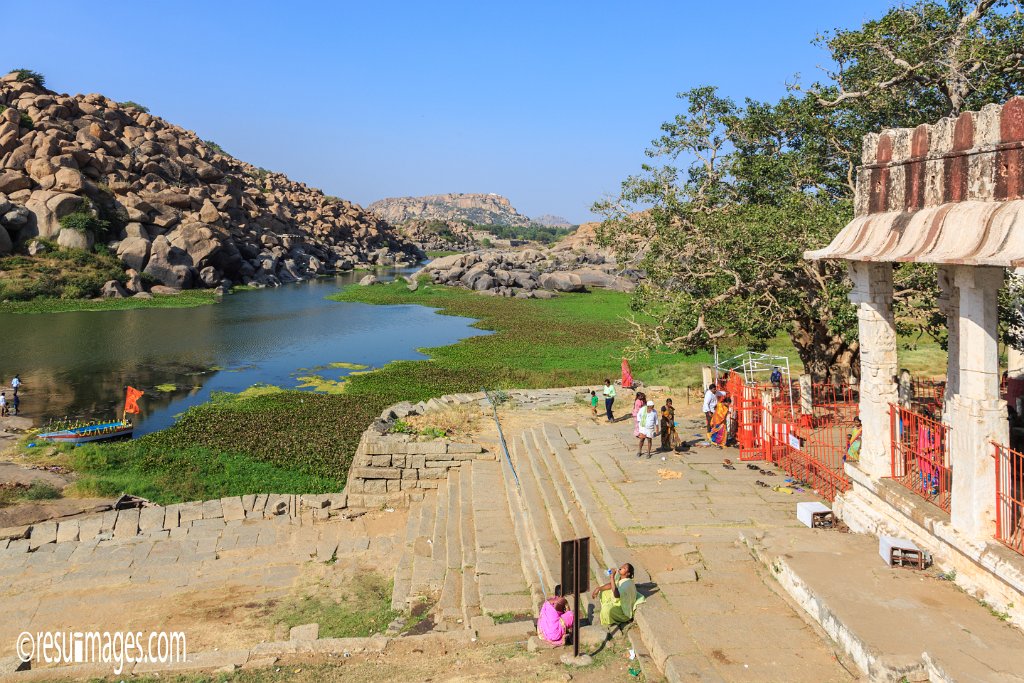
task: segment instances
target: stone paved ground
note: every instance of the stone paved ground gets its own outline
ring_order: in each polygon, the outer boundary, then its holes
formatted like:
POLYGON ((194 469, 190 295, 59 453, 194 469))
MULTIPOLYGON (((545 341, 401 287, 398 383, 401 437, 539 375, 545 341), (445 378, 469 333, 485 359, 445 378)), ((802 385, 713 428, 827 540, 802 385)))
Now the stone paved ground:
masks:
POLYGON ((538 415, 550 450, 540 456, 561 464, 578 501, 616 562, 630 561, 637 566, 639 582, 654 593, 649 604, 641 609, 646 620, 645 640, 656 659, 668 668, 669 677, 679 680, 823 682, 857 680, 836 655, 833 643, 785 600, 773 580, 739 540, 740 531, 795 528, 795 503, 815 499, 811 493, 788 495, 754 485, 757 479, 778 483, 784 476, 768 477, 737 463, 734 471, 722 467, 723 457, 738 460, 736 451, 697 447, 682 455, 637 459, 631 421, 609 424, 591 419, 583 409, 538 415))
POLYGON ((376 512, 351 521, 340 519, 301 524, 299 519, 282 516, 270 519, 233 520, 212 519, 156 537, 141 536, 44 544, 31 552, 12 546, 0 551, 0 659, 14 654, 15 636, 22 631, 73 630, 183 630, 191 652, 245 646, 272 639, 275 634, 264 607, 286 596, 296 588, 323 580, 323 574, 357 567, 378 568, 386 575, 395 560, 398 533, 406 522, 403 510, 390 513, 376 512))

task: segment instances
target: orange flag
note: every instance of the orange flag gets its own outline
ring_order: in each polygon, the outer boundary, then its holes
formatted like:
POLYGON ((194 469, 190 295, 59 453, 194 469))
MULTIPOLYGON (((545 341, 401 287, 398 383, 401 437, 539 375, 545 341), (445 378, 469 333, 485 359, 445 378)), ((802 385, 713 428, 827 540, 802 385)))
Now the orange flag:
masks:
POLYGON ((137 400, 145 393, 142 391, 129 386, 128 385, 127 389, 124 413, 139 414, 141 411, 138 405, 137 400))

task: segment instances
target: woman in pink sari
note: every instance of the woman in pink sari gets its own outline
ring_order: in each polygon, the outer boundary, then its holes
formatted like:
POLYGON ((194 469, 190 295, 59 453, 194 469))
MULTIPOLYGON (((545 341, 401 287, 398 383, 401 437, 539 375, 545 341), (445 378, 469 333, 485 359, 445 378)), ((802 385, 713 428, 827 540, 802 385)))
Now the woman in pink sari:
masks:
POLYGON ((637 392, 635 396, 634 406, 633 404, 632 414, 634 422, 634 437, 639 439, 640 433, 640 426, 637 418, 641 409, 646 406, 647 400, 646 395, 642 392, 637 392))
POLYGON ((549 598, 542 604, 537 624, 539 637, 554 646, 560 646, 565 644, 565 640, 572 627, 574 615, 572 611, 568 609, 568 604, 565 598, 560 596, 549 598))

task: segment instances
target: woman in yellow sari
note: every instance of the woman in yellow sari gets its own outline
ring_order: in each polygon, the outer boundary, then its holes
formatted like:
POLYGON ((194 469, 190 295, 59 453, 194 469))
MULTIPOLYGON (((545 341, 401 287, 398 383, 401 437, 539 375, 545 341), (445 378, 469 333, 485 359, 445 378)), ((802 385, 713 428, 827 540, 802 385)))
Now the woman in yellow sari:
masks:
POLYGON ((850 460, 855 461, 859 461, 859 452, 861 447, 862 437, 862 425, 859 416, 854 418, 854 427, 848 437, 846 451, 843 456, 843 462, 850 460))
POLYGON ((731 403, 731 399, 727 397, 717 404, 714 412, 711 418, 711 428, 709 434, 709 441, 723 449, 726 440, 727 420, 731 403))

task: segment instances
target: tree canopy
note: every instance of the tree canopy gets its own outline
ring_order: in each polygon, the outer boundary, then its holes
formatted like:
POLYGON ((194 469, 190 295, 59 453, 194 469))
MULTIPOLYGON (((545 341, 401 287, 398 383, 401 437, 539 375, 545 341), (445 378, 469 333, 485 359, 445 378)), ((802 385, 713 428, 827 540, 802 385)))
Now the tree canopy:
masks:
MULTIPOLYGON (((624 266, 647 273, 634 295, 634 309, 655 315, 657 326, 636 326, 637 348, 693 352, 716 343, 742 343, 759 350, 781 332, 788 332, 807 370, 820 379, 858 371, 856 311, 848 302, 849 282, 841 264, 807 262, 802 252, 826 245, 851 218, 855 168, 859 163, 863 135, 888 127, 910 127, 1008 98, 1024 91, 1024 18, 1012 0, 928 0, 897 7, 856 29, 838 29, 813 39, 828 51, 832 64, 820 80, 804 86, 797 77, 778 102, 736 101, 709 85, 678 94, 685 110, 664 125, 646 153, 652 160, 623 182, 619 196, 597 202, 594 209, 606 216, 598 232, 601 242, 614 246, 624 266)), ((903 333, 915 329, 937 334, 935 269, 910 263, 896 269, 897 319, 903 333)))

